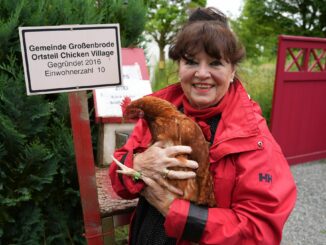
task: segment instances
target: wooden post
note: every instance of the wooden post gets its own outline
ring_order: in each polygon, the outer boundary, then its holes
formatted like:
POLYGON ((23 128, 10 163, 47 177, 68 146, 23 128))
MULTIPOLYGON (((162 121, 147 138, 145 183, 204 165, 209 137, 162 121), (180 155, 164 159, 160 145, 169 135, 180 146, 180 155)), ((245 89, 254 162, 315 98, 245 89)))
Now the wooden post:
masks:
POLYGON ((95 174, 95 168, 92 143, 90 126, 86 91, 82 91, 80 92, 75 92, 69 93, 69 102, 72 128, 75 152, 81 198, 85 230, 85 236, 89 245, 102 245, 103 243, 101 222, 99 205, 97 193, 97 188, 95 174))

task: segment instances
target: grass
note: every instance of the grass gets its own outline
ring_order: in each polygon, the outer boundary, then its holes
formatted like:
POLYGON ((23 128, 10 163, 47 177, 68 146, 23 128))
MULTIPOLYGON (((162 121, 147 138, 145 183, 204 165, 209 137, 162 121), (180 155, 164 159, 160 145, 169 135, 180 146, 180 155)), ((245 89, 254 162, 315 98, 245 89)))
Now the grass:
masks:
POLYGON ((153 86, 153 91, 156 91, 169 85, 177 82, 178 80, 178 75, 177 68, 178 68, 176 63, 170 60, 168 60, 165 64, 165 69, 160 69, 158 63, 155 67, 154 72, 154 78, 152 82, 153 86))
POLYGON ((266 119, 269 124, 270 121, 270 117, 272 105, 272 101, 274 85, 275 73, 275 68, 276 66, 274 61, 262 63, 263 64, 253 64, 249 61, 242 64, 238 71, 239 76, 243 83, 243 84, 251 98, 257 102, 261 106, 263 115, 266 119))
POLYGON ((130 225, 124 225, 126 226, 122 226, 115 228, 115 239, 116 245, 127 245, 128 243, 129 226, 130 225))

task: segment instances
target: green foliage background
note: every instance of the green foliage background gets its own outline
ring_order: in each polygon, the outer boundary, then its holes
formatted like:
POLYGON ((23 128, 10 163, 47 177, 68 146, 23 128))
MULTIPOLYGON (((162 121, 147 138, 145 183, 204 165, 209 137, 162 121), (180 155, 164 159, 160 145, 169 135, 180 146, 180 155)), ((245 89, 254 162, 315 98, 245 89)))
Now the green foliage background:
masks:
POLYGON ((100 0, 37 0, 33 1, 21 0, 0 0, 0 137, 0 244, 84 244, 82 215, 72 139, 67 94, 60 94, 27 96, 26 92, 18 33, 18 26, 41 26, 67 24, 120 23, 120 28, 123 47, 132 46, 140 42, 145 22, 146 9, 140 0, 129 0, 127 5, 123 0, 110 1, 100 0), (137 18, 136 22, 127 16, 133 16, 137 18))
POLYGON ((246 48, 248 57, 257 63, 261 62, 267 57, 271 58, 276 56, 277 52, 277 47, 278 37, 280 34, 302 36, 326 37, 326 5, 324 0, 244 0, 241 14, 237 19, 231 20, 232 27, 246 48))
POLYGON ((147 13, 148 19, 145 28, 146 34, 150 35, 157 44, 159 48, 159 59, 161 63, 161 67, 165 67, 165 59, 164 50, 167 45, 170 44, 180 26, 186 21, 188 17, 188 13, 189 9, 194 9, 198 7, 202 7, 206 5, 206 0, 191 0, 187 1, 181 0, 145 0, 146 5, 148 9, 147 13))

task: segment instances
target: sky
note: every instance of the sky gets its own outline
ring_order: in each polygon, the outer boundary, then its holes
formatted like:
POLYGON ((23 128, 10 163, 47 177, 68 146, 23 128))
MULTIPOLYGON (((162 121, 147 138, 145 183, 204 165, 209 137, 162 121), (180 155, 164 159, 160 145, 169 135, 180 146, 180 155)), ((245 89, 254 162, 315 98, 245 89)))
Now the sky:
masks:
POLYGON ((240 13, 240 9, 242 6, 244 1, 242 0, 207 0, 207 2, 206 6, 209 7, 211 6, 214 7, 218 8, 220 10, 228 16, 234 18, 239 17, 240 13))

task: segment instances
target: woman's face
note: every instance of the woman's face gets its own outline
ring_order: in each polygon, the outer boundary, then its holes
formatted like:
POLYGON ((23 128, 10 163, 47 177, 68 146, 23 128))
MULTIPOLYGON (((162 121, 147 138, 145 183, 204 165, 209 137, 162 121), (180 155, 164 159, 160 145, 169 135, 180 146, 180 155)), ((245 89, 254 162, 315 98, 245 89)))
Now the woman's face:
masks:
POLYGON ((228 90, 231 80, 233 80, 235 71, 232 65, 224 60, 223 59, 219 60, 210 56, 203 51, 201 51, 193 57, 187 56, 179 61, 179 74, 181 85, 185 95, 190 103, 194 108, 201 109, 216 105, 222 98, 228 90))

